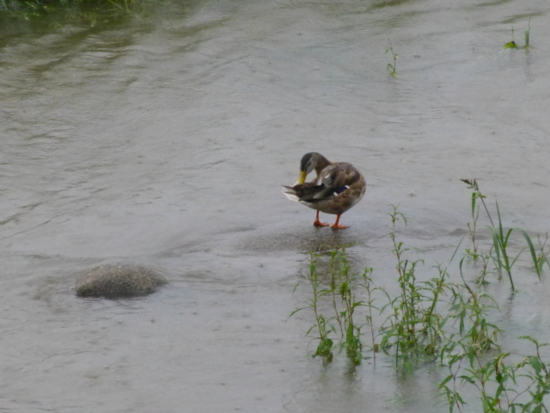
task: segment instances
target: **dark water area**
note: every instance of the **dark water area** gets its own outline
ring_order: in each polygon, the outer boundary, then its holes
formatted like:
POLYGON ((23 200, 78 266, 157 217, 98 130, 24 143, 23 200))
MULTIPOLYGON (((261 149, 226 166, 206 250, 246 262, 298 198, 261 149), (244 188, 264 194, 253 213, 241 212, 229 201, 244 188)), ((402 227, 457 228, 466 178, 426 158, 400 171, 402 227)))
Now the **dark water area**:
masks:
MULTIPOLYGON (((391 356, 368 359, 351 374, 342 354, 330 367, 310 357, 316 344, 304 335, 314 320, 305 310, 288 319, 291 312, 309 303, 309 290, 303 286, 308 269, 308 251, 356 244, 348 250, 354 268, 374 267, 374 283, 396 292, 395 260, 391 252, 389 204, 398 205, 409 221, 398 235, 426 261, 420 276, 433 277, 433 264, 448 262, 471 220, 471 192, 459 179, 476 177, 493 215, 497 199, 505 227, 523 227, 534 239, 550 230, 548 142, 550 28, 546 1, 440 2, 435 0, 386 2, 343 0, 338 2, 221 0, 162 5, 152 13, 92 26, 55 20, 40 24, 12 23, 0 28, 0 258, 3 265, 0 287, 0 412, 381 412, 446 412, 436 396, 444 373, 430 367, 404 378, 396 373, 391 356), (351 162, 366 176, 367 191, 363 201, 341 217, 346 229, 313 228, 314 211, 287 200, 279 188, 296 182, 301 156, 316 150, 331 160, 351 162), (151 296, 122 300, 77 298, 74 289, 78 275, 94 266, 127 261, 156 269, 170 282, 151 296), (531 50, 502 49, 513 35, 520 46, 531 17, 531 50), (389 41, 398 55, 396 79, 385 68, 392 60, 389 41)), ((505 350, 522 355, 532 349, 516 337, 527 334, 549 342, 548 273, 539 282, 525 253, 515 266, 517 294, 511 299, 508 283, 490 274, 488 290, 502 310, 494 316, 506 333, 502 341, 505 350)), ((480 214, 481 245, 489 250, 488 219, 480 214)), ((525 245, 519 233, 510 246, 517 252, 525 245)), ((479 269, 468 263, 466 276, 473 280, 479 269)), ((451 277, 458 277, 457 260, 450 267, 451 277)), ((472 392, 471 411, 481 411, 472 392)), ((471 246, 466 236, 458 254, 471 246)))

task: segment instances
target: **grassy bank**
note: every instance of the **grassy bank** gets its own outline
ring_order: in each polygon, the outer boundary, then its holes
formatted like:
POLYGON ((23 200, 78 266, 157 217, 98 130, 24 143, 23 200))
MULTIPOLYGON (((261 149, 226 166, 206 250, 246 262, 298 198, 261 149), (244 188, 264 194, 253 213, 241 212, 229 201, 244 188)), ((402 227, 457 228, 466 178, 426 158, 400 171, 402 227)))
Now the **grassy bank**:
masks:
POLYGON ((0 19, 5 21, 10 20, 24 20, 37 21, 50 16, 55 16, 61 21, 67 20, 80 21, 93 26, 102 21, 107 21, 132 15, 144 13, 150 5, 162 3, 165 0, 160 0, 156 1, 152 0, 0 0, 0 19))

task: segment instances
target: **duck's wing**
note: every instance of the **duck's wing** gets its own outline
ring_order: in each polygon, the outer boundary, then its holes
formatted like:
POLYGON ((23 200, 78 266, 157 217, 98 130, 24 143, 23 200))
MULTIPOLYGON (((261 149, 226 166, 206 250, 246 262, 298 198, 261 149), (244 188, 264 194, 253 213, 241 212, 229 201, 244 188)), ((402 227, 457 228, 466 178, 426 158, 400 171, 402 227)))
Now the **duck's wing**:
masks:
POLYGON ((334 163, 323 169, 313 183, 319 188, 313 196, 313 199, 318 200, 323 200, 338 196, 351 187, 361 182, 362 180, 362 176, 351 164, 345 163, 334 163))

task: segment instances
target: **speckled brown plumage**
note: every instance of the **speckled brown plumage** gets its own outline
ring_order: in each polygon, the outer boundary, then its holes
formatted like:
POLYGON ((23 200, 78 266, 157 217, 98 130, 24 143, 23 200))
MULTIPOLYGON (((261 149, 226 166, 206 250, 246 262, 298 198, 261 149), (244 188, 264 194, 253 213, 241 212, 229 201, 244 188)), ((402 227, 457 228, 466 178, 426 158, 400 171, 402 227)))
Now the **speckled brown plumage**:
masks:
POLYGON ((340 216, 360 201, 366 191, 366 181, 361 173, 349 163, 341 162, 331 162, 319 153, 309 153, 303 156, 300 166, 300 177, 298 182, 294 187, 284 186, 284 192, 288 198, 299 202, 317 211, 315 226, 325 226, 329 224, 319 222, 319 212, 338 215, 336 221, 332 228, 339 229, 348 227, 339 224, 340 216), (305 177, 315 169, 317 176, 313 181, 305 183, 305 177))

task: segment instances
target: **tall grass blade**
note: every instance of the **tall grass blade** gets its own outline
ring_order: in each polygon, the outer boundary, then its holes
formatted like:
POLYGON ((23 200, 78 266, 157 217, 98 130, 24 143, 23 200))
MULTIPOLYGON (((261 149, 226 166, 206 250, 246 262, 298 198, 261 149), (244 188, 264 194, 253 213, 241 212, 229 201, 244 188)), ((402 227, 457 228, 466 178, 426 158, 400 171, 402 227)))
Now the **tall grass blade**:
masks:
POLYGON ((530 23, 531 19, 529 19, 528 28, 527 27, 524 31, 525 41, 525 49, 527 49, 528 50, 530 46, 529 47, 530 41, 530 23))
POLYGON ((521 232, 525 239, 528 245, 531 255, 533 261, 533 265, 540 281, 541 279, 542 266, 543 262, 539 262, 537 258, 536 251, 531 239, 527 233, 527 232, 521 229, 517 229, 521 232))

